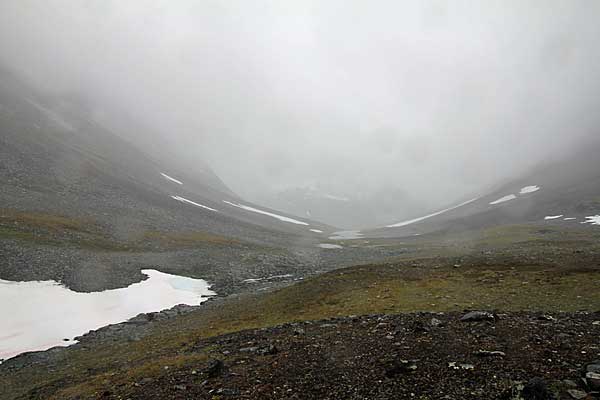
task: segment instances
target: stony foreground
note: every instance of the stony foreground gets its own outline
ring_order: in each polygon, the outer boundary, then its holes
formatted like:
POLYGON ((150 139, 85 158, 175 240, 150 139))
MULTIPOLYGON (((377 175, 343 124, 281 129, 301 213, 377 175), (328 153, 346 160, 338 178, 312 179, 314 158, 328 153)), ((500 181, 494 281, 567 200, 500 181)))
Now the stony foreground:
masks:
MULTIPOLYGON (((240 332, 199 341, 187 352, 209 354, 208 358, 181 365, 167 365, 134 377, 113 376, 96 383, 94 392, 60 391, 52 393, 59 398, 147 399, 519 399, 600 399, 600 312, 560 314, 522 313, 498 314, 476 313, 427 313, 350 317, 282 325, 277 327, 240 332)), ((44 390, 29 394, 35 398, 44 390)))

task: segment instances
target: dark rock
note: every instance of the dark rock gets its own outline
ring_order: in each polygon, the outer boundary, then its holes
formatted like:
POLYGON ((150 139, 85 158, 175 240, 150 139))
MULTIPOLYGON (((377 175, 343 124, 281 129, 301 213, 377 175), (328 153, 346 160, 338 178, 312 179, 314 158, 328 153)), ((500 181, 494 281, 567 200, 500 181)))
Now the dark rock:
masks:
POLYGON ((586 367, 586 372, 591 372, 600 373, 600 360, 595 360, 592 364, 588 364, 586 367))
POLYGON ((246 347, 244 348, 240 348, 239 351, 242 352, 246 352, 253 353, 257 352, 259 348, 257 347, 246 347))
POLYGON ((217 359, 208 362, 207 366, 204 371, 209 377, 213 378, 218 376, 223 372, 224 368, 224 364, 221 360, 217 359))
POLYGON ((216 394, 227 396, 237 396, 239 393, 240 392, 236 389, 222 388, 218 388, 220 389, 216 390, 216 394))
POLYGON ((522 395, 525 400, 554 400, 555 398, 549 390, 546 382, 541 378, 537 377, 530 380, 524 387, 522 391, 522 395))
POLYGON ((572 380, 567 379, 562 381, 563 385, 569 388, 577 388, 578 386, 576 382, 572 380))
POLYGON ((305 330, 302 328, 295 328, 293 332, 293 334, 297 336, 302 335, 306 334, 305 333, 305 330))
POLYGON ((587 372, 585 376, 588 385, 590 389, 595 390, 600 390, 600 373, 592 372, 587 372))
POLYGON ((587 397, 587 393, 579 390, 570 389, 572 390, 567 390, 567 392, 571 398, 578 400, 581 400, 586 398, 587 397))
POLYGON ((412 331, 416 333, 425 333, 430 331, 430 327, 425 324, 421 321, 417 321, 419 320, 415 321, 412 327, 412 331))
POLYGON ((270 355, 277 354, 279 350, 278 349, 275 345, 271 344, 269 346, 265 347, 262 348, 258 350, 258 353, 264 355, 270 355))
POLYGON ((408 360, 396 359, 390 366, 386 368, 385 375, 388 378, 392 378, 400 374, 407 373, 411 373, 417 370, 418 368, 416 360, 408 360))

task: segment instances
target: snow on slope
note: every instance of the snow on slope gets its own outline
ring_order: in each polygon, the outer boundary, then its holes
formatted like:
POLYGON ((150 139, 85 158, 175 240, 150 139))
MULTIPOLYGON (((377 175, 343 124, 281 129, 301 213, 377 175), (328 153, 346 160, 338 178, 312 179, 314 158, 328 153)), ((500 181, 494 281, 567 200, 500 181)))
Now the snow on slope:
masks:
POLYGON ((186 203, 199 207, 212 211, 217 212, 219 211, 215 209, 209 207, 192 201, 179 196, 171 196, 173 199, 181 202, 186 203))
POLYGON ((439 215, 458 208, 473 202, 480 198, 477 197, 452 207, 433 213, 428 215, 413 219, 386 226, 389 228, 400 227, 412 224, 439 215))
POLYGON ((326 249, 342 249, 343 247, 344 246, 334 244, 322 243, 318 245, 319 248, 326 249))
POLYGON ((331 200, 347 202, 351 200, 350 199, 346 197, 343 197, 329 194, 325 194, 321 197, 331 200))
POLYGON ((364 237, 364 234, 357 230, 349 230, 347 231, 338 231, 333 233, 329 238, 329 239, 334 240, 347 240, 360 239, 364 237))
MULTIPOLYGON (((520 189, 519 195, 528 194, 536 192, 541 189, 540 188, 540 187, 536 185, 531 185, 533 186, 526 186, 520 189)), ((495 205, 499 204, 516 199, 518 197, 514 194, 510 194, 489 203, 491 205, 495 205)))
POLYGON ((488 204, 492 205, 495 205, 503 203, 508 201, 513 200, 517 198, 514 194, 510 194, 510 195, 505 196, 497 200, 493 201, 488 204))
POLYGON ((223 202, 230 205, 244 210, 261 214, 269 216, 278 219, 282 221, 300 225, 304 225, 308 226, 308 223, 291 218, 261 210, 248 206, 240 204, 236 204, 225 200, 223 202))
POLYGON ((587 221, 582 222, 582 224, 589 224, 587 223, 594 225, 600 225, 600 215, 596 215, 594 216, 590 216, 586 217, 587 221))
POLYGON ((519 194, 526 194, 535 192, 541 189, 540 188, 539 186, 526 186, 521 189, 519 194))
POLYGON ((161 173, 161 174, 164 178, 168 180, 176 183, 180 185, 183 185, 183 182, 180 181, 164 173, 161 173))
POLYGON ((543 219, 548 220, 553 220, 558 219, 564 216, 565 215, 557 215, 553 216, 547 216, 543 219))

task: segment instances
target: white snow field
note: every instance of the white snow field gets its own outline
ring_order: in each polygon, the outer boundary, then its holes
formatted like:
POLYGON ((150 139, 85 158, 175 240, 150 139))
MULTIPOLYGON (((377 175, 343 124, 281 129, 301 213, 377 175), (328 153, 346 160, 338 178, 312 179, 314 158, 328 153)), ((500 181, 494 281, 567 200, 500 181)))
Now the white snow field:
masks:
POLYGON ((338 201, 346 202, 350 201, 350 199, 346 197, 338 196, 330 194, 324 194, 323 197, 327 199, 338 201))
POLYGON ((211 211, 218 212, 218 210, 212 208, 195 202, 184 198, 179 196, 176 196, 172 195, 171 198, 178 201, 189 204, 206 209, 211 211))
POLYGON ((519 194, 526 194, 535 192, 541 189, 540 188, 539 186, 526 186, 521 189, 519 194))
POLYGON ((343 247, 344 246, 334 244, 322 243, 317 246, 323 249, 342 249, 343 247))
POLYGON ((261 278, 252 278, 246 279, 242 282, 249 283, 255 283, 263 281, 270 281, 275 279, 279 279, 290 278, 294 276, 291 274, 284 274, 282 275, 277 275, 261 278))
POLYGON ((511 194, 489 203, 491 205, 495 205, 503 203, 508 201, 513 200, 517 198, 514 194, 511 194))
POLYGON ((356 230, 350 230, 346 231, 341 231, 333 232, 329 239, 334 240, 345 240, 360 239, 364 236, 360 231, 356 230))
POLYGON ((400 227, 412 224, 427 219, 431 218, 435 216, 440 215, 447 212, 458 208, 471 203, 479 199, 479 197, 477 197, 464 202, 455 206, 442 210, 433 213, 428 215, 409 220, 386 226, 389 228, 400 227))
POLYGON ((301 221, 288 217, 283 216, 273 213, 257 209, 256 208, 240 204, 236 204, 225 200, 223 202, 237 208, 243 209, 247 211, 253 212, 269 216, 278 219, 282 221, 300 225, 304 225, 308 226, 309 224, 305 222, 301 221))
POLYGON ((162 176, 166 179, 175 183, 180 184, 178 185, 183 185, 183 182, 180 181, 164 173, 161 173, 162 176))
POLYGON ((590 216, 584 217, 588 220, 583 222, 581 223, 583 224, 589 224, 587 223, 594 225, 600 225, 600 215, 596 215, 594 216, 590 216))
POLYGON ((141 313, 153 312, 167 309, 179 304, 198 305, 207 299, 202 296, 210 296, 215 294, 206 281, 163 273, 155 270, 141 270, 149 278, 124 288, 88 293, 75 292, 54 281, 41 281, 19 282, 0 280, 0 306, 3 310, 2 315, 2 328, 0 332, 0 359, 7 359, 24 352, 44 350, 57 346, 66 346, 75 343, 72 338, 107 325, 125 321, 141 313))

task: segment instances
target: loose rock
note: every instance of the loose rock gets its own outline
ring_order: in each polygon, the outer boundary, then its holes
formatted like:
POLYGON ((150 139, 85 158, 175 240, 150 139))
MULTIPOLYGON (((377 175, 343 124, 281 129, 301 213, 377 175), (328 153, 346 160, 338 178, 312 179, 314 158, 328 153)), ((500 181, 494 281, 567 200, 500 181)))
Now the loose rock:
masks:
POLYGON ((495 314, 489 312, 483 311, 473 311, 463 315, 460 319, 460 321, 466 322, 483 321, 495 321, 497 318, 495 314))

